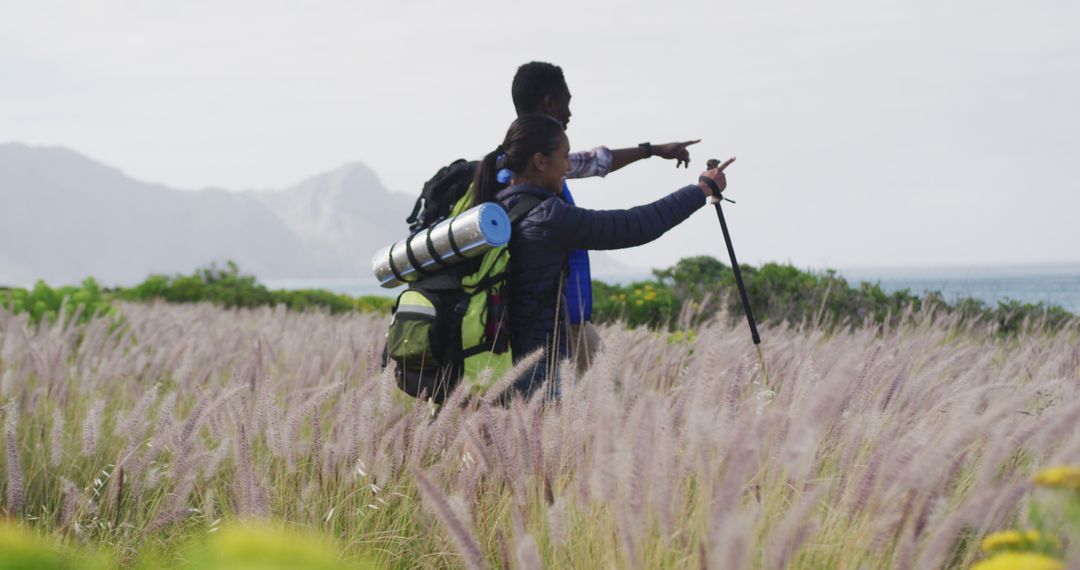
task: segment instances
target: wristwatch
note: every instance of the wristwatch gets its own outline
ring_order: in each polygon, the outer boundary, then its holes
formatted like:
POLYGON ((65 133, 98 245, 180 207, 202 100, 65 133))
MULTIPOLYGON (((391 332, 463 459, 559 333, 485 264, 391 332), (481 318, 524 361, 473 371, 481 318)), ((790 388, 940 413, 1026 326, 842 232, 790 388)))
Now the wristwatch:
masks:
POLYGON ((651 143, 645 142, 638 145, 642 150, 644 154, 642 158, 648 158, 653 156, 653 149, 651 143))

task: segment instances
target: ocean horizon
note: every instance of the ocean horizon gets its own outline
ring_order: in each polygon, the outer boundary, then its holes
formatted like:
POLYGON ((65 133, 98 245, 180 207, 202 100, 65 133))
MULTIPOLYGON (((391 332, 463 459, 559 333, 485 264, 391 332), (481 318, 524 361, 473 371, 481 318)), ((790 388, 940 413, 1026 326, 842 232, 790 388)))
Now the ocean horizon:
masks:
MULTIPOLYGON (((940 292, 947 301, 951 302, 964 297, 976 298, 991 305, 1012 300, 1028 303, 1041 303, 1059 306, 1071 312, 1080 314, 1080 264, 1060 264, 1056 265, 1015 265, 968 267, 853 268, 837 269, 837 273, 854 286, 862 282, 877 283, 888 293, 905 289, 920 296, 932 291, 940 292)), ((380 287, 374 278, 341 278, 337 279, 289 279, 264 281, 267 286, 274 289, 322 289, 353 296, 374 295, 395 297, 402 288, 387 289, 380 287)), ((594 275, 595 279, 615 284, 624 284, 649 279, 653 276, 646 270, 609 275, 594 275)), ((809 268, 812 272, 821 273, 825 269, 809 268)))
POLYGON ((979 299, 991 305, 1012 300, 1028 303, 1040 303, 1059 306, 1073 313, 1080 314, 1080 264, 1059 264, 1055 265, 1016 265, 977 267, 867 268, 838 270, 839 274, 852 283, 865 282, 878 282, 887 293, 906 289, 913 293, 921 296, 930 291, 939 291, 948 302, 965 297, 979 299))

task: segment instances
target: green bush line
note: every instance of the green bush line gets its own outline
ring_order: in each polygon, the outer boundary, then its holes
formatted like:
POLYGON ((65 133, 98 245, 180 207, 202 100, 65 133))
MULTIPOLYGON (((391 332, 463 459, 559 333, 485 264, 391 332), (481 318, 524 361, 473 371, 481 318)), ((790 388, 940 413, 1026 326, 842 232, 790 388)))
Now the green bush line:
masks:
POLYGON ((394 301, 385 297, 370 295, 356 297, 320 290, 271 290, 258 282, 254 276, 241 274, 235 263, 229 262, 221 269, 216 264, 196 270, 192 275, 151 275, 141 283, 129 288, 102 289, 92 277, 85 279, 80 287, 66 286, 54 289, 39 280, 31 290, 0 287, 0 305, 15 313, 29 313, 32 322, 40 323, 43 318, 52 324, 62 312, 69 318, 77 316, 81 322, 95 315, 113 313, 112 301, 147 301, 159 299, 171 303, 210 302, 227 308, 283 305, 292 311, 323 310, 336 314, 351 311, 388 313, 394 301))
POLYGON ((12 313, 29 313, 32 322, 38 323, 45 317, 52 323, 62 312, 67 319, 74 318, 84 321, 94 316, 112 314, 114 310, 110 303, 108 294, 100 288, 97 282, 91 277, 87 277, 79 287, 65 286, 54 289, 40 280, 30 289, 0 287, 0 305, 12 313))
MULTIPOLYGON (((975 298, 959 298, 949 303, 940 292, 930 292, 921 297, 905 289, 886 294, 879 283, 862 283, 853 287, 833 270, 818 272, 802 271, 789 264, 766 263, 760 267, 739 264, 756 319, 765 324, 787 323, 796 326, 807 323, 830 329, 859 326, 865 323, 894 326, 902 320, 905 313, 929 310, 958 317, 961 323, 980 322, 994 326, 1000 334, 1014 334, 1042 326, 1051 331, 1076 326, 1078 317, 1058 305, 1034 304, 1010 300, 991 305, 975 298)), ((654 279, 621 286, 594 281, 594 320, 601 322, 625 321, 628 325, 670 329, 695 326, 724 306, 731 320, 743 320, 744 314, 732 269, 709 255, 682 259, 672 268, 652 271, 654 279)))
MULTIPOLYGON (((939 291, 920 297, 906 289, 887 294, 878 283, 861 283, 854 287, 834 271, 814 272, 802 271, 789 264, 766 263, 760 267, 742 265, 742 272, 755 315, 762 324, 809 323, 830 329, 868 324, 895 326, 908 311, 933 310, 958 316, 962 322, 981 322, 993 325, 1002 334, 1014 334, 1042 326, 1054 331, 1077 323, 1076 316, 1057 305, 1023 303, 1012 299, 992 305, 969 297, 948 302, 939 291)), ((0 287, 0 305, 15 313, 27 312, 35 324, 44 318, 53 323, 61 312, 83 321, 95 315, 113 313, 112 300, 147 301, 158 299, 174 303, 209 302, 228 308, 283 305, 292 311, 324 310, 334 314, 352 311, 388 313, 394 299, 375 295, 355 297, 322 290, 270 290, 250 275, 241 274, 236 264, 230 261, 223 268, 214 264, 187 275, 152 275, 140 284, 129 288, 102 289, 92 277, 85 279, 80 287, 68 286, 53 289, 40 280, 31 290, 0 287)), ((731 268, 710 256, 685 258, 668 269, 653 270, 653 279, 620 286, 594 280, 594 320, 600 323, 624 321, 630 326, 671 329, 693 327, 725 307, 731 320, 742 319, 743 313, 731 268)))
POLYGON ((254 276, 240 274, 236 263, 229 261, 223 269, 214 265, 199 269, 192 275, 180 276, 151 275, 142 283, 133 287, 116 291, 116 298, 132 301, 144 301, 159 299, 176 303, 211 302, 228 308, 285 305, 288 309, 299 311, 318 309, 326 310, 334 314, 350 311, 369 311, 388 312, 394 301, 384 297, 371 295, 356 297, 320 290, 305 289, 297 290, 271 290, 256 281, 254 276))

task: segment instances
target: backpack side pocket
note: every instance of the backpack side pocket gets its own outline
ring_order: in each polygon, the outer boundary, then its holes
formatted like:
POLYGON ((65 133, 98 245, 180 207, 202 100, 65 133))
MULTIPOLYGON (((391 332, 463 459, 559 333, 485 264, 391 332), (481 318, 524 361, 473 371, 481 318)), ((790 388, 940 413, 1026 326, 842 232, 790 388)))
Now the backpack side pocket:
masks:
POLYGON ((399 369, 416 372, 431 371, 442 366, 440 355, 433 345, 434 322, 437 314, 435 304, 418 290, 407 290, 401 294, 387 336, 387 355, 398 364, 399 369))

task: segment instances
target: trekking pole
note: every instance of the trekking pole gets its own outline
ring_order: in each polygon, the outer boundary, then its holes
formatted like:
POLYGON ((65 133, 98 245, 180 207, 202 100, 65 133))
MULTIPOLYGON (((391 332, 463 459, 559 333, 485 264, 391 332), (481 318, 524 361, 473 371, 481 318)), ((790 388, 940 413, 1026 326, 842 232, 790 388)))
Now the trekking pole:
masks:
MULTIPOLYGON (((740 296, 754 344, 759 346, 761 341, 758 332, 747 292, 741 274, 740 268, 736 258, 729 232, 721 206, 723 200, 733 201, 718 194, 713 197, 713 201, 728 251, 740 296)), ((735 161, 734 157, 720 163, 715 158, 708 161, 709 168, 718 168, 721 172, 728 166, 735 161)), ((761 354, 760 347, 758 347, 759 357, 761 354)))
MULTIPOLYGON (((722 193, 718 193, 712 198, 723 234, 740 295, 742 305, 744 309, 754 345, 758 355, 766 386, 771 384, 763 352, 760 345, 761 340, 758 333, 749 298, 741 274, 740 268, 735 255, 731 238, 721 206, 723 199, 735 204, 733 200, 723 197, 722 193)), ((707 163, 708 169, 718 168, 722 171, 736 160, 733 157, 721 163, 715 159, 710 159, 707 163)), ((706 177, 702 176, 701 180, 713 181, 706 177)))

